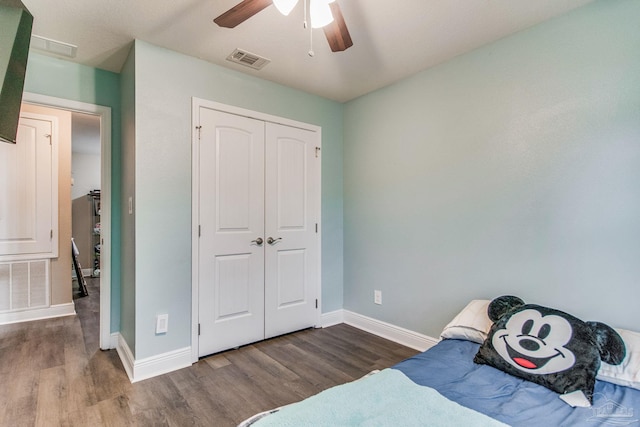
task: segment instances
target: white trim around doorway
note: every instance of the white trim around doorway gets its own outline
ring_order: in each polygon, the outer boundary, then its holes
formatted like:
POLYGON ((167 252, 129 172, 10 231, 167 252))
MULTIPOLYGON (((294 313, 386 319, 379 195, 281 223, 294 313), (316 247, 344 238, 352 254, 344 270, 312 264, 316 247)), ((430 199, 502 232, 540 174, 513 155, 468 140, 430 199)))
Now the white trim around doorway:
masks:
POLYGON ((100 294, 100 348, 104 350, 113 348, 111 337, 111 196, 112 138, 111 129, 112 123, 111 108, 103 106, 33 93, 25 92, 23 96, 23 102, 31 104, 56 108, 70 111, 97 115, 100 119, 101 151, 101 243, 100 294))

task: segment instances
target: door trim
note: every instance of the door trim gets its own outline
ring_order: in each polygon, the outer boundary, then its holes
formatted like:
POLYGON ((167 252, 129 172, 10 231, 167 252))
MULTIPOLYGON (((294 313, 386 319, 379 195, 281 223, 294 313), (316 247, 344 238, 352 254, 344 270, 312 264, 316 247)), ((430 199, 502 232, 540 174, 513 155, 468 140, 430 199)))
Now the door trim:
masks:
POLYGON ((28 92, 24 92, 23 99, 25 103, 96 115, 100 118, 101 153, 101 246, 100 295, 100 348, 106 350, 111 348, 111 215, 111 195, 112 140, 111 129, 112 123, 111 108, 103 106, 28 92))
MULTIPOLYGON (((202 107, 227 113, 268 122, 311 131, 318 133, 319 141, 322 142, 321 126, 314 125, 255 111, 194 97, 192 97, 192 225, 192 251, 191 255, 192 265, 192 320, 191 349, 192 363, 198 362, 199 356, 198 324, 199 314, 199 247, 198 243, 199 235, 198 227, 199 223, 198 213, 199 209, 199 163, 200 157, 198 139, 199 141, 199 109, 202 107)), ((317 291, 318 301, 318 308, 316 318, 316 325, 320 325, 322 309, 322 278, 321 273, 322 269, 321 256, 321 226, 322 222, 321 215, 321 164, 318 170, 318 193, 317 198, 319 231, 318 246, 318 287, 317 291)))

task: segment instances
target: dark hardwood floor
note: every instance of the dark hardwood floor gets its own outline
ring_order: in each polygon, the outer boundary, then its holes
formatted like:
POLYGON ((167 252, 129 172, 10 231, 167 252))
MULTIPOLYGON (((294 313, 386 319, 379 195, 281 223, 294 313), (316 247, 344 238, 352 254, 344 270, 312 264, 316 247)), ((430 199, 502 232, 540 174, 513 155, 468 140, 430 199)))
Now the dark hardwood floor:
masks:
POLYGON ((190 367, 134 384, 130 383, 115 350, 99 351, 99 279, 89 279, 89 297, 75 299, 77 316, 0 326, 0 426, 128 426, 234 426, 253 414, 300 400, 332 386, 356 379, 375 369, 385 368, 413 355, 416 351, 345 325, 298 332, 204 358, 190 367))

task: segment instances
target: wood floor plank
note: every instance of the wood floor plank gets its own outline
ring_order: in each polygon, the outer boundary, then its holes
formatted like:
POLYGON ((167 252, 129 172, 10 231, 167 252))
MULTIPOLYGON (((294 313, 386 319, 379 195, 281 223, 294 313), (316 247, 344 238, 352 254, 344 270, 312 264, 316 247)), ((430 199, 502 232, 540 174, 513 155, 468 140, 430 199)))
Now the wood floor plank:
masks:
POLYGON ((37 405, 37 394, 33 396, 26 396, 15 399, 11 399, 11 401, 7 406, 4 416, 3 423, 2 425, 11 426, 31 426, 35 425, 37 405))
POLYGON ((128 377, 115 350, 105 351, 98 350, 93 354, 89 360, 89 367, 90 375, 94 378, 96 398, 98 402, 105 400, 112 399, 126 393, 131 387, 128 377))
POLYGON ((122 395, 114 398, 101 401, 96 405, 100 415, 101 421, 100 425, 111 427, 122 427, 133 426, 135 425, 133 416, 128 405, 128 399, 126 395, 122 395))
POLYGON ((389 367, 413 355, 416 351, 343 324, 324 329, 310 329, 282 336, 207 357, 187 368, 133 384, 129 380, 115 350, 103 351, 99 349, 99 279, 88 279, 89 296, 75 300, 77 316, 0 326, 0 379, 6 392, 0 394, 0 426, 17 426, 190 426, 232 427, 254 414, 301 400, 332 386, 357 379, 374 369, 389 367))
POLYGON ((81 333, 73 332, 70 340, 65 343, 64 350, 65 370, 66 378, 69 389, 67 400, 68 408, 69 412, 77 413, 85 408, 95 405, 98 401, 94 380, 90 370, 88 356, 85 350, 83 337, 81 333))
POLYGON ((223 355, 225 354, 217 354, 215 355, 209 356, 201 360, 208 364, 213 368, 216 369, 221 367, 228 366, 231 362, 223 355))
POLYGON ((102 417, 99 409, 97 405, 84 408, 80 410, 70 412, 67 414, 66 423, 69 427, 77 427, 98 426, 103 425, 102 417))
POLYGON ((369 358, 361 352, 346 352, 342 346, 336 352, 336 347, 327 346, 326 340, 316 339, 307 335, 300 336, 300 342, 295 345, 308 353, 320 355, 325 360, 333 366, 341 370, 351 377, 361 377, 372 370, 377 368, 372 367, 378 359, 379 355, 369 354, 369 358))
MULTIPOLYGON (((221 402, 216 393, 210 393, 208 389, 204 385, 203 377, 196 375, 196 369, 183 369, 167 375, 172 380, 198 420, 198 425, 209 426, 216 426, 235 425, 233 419, 227 417, 224 411, 224 404, 221 402)), ((192 367, 205 366, 210 370, 207 364, 201 361, 192 367)))
POLYGON ((254 393, 269 394, 274 403, 279 406, 301 400, 309 395, 308 388, 301 385, 301 380, 299 376, 279 363, 275 361, 263 353, 254 348, 239 352, 234 352, 233 356, 229 356, 235 367, 244 373, 254 389, 254 393), (270 361, 265 363, 266 359, 270 361), (271 365, 272 369, 268 369, 271 365))
POLYGON ((285 361, 290 368, 306 381, 322 389, 353 380, 354 378, 333 367, 315 355, 307 353, 291 344, 288 344, 282 347, 266 348, 265 352, 275 358, 285 361))
POLYGON ((66 418, 68 387, 67 388, 66 376, 64 366, 57 366, 50 368, 41 370, 38 390, 36 420, 35 421, 35 426, 56 426, 61 425, 66 418))

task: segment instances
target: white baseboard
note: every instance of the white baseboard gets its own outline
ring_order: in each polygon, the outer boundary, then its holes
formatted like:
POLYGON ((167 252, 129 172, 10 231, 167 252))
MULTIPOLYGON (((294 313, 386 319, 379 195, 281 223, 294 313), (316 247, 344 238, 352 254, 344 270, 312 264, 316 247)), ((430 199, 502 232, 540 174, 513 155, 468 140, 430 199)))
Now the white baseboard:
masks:
POLYGON ((118 345, 119 336, 120 336, 119 332, 115 332, 117 333, 111 333, 109 341, 109 349, 117 349, 118 345))
POLYGON ((347 310, 343 310, 344 323, 373 334, 409 347, 419 351, 425 351, 438 343, 439 339, 422 334, 356 313, 347 310))
POLYGON ((170 372, 187 367, 192 365, 191 358, 191 347, 187 347, 147 358, 138 360, 135 359, 125 339, 118 332, 116 349, 129 378, 132 383, 140 381, 170 372))
POLYGON ((132 353, 125 339, 120 333, 116 333, 117 337, 117 341, 116 350, 120 358, 124 368, 131 382, 133 382, 134 374, 134 363, 135 361, 132 353))
MULTIPOLYGON (((93 269, 88 268, 84 268, 83 267, 82 272, 83 277, 92 277, 93 271, 93 269)), ((72 279, 77 279, 77 275, 75 270, 72 270, 72 279)))
POLYGON ((321 314, 320 325, 323 328, 333 326, 339 324, 344 323, 344 310, 340 309, 341 310, 337 310, 330 312, 321 314))
POLYGON ((76 314, 75 310, 75 306, 73 302, 55 305, 49 307, 4 313, 0 313, 0 325, 23 322, 59 317, 67 316, 76 314))

